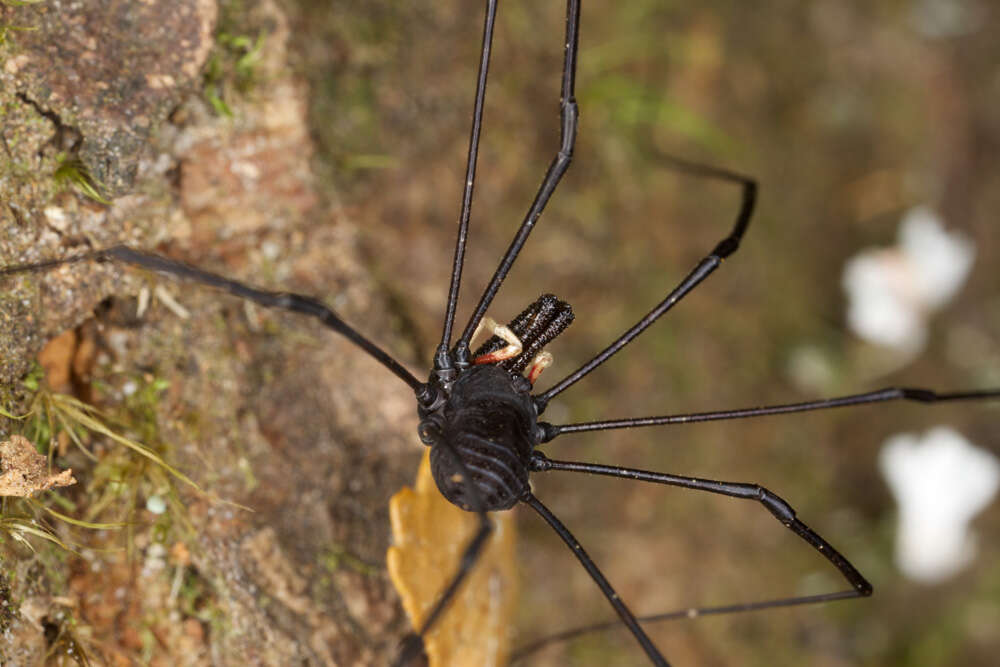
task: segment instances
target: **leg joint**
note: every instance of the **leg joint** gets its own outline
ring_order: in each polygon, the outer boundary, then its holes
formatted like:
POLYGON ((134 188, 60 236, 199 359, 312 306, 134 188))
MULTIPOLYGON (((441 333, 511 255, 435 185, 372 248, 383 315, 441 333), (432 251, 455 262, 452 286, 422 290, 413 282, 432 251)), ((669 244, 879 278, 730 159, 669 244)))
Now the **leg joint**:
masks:
POLYGON ((577 104, 575 99, 571 98, 563 103, 561 111, 562 122, 561 131, 561 141, 560 156, 564 156, 568 159, 572 155, 578 124, 579 113, 577 104))
POLYGON ((783 499, 764 487, 757 486, 757 499, 778 519, 783 523, 787 525, 796 521, 796 514, 793 508, 783 499))

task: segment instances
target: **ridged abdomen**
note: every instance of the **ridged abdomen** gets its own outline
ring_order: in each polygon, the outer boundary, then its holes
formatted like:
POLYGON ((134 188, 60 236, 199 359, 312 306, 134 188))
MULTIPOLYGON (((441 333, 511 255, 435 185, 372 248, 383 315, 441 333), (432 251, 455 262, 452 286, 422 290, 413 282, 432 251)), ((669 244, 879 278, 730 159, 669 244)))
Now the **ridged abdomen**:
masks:
POLYGON ((495 366, 476 366, 465 371, 456 382, 442 413, 441 442, 433 446, 431 452, 432 473, 443 496, 455 505, 469 511, 474 509, 468 486, 463 477, 462 469, 448 450, 449 446, 460 457, 478 492, 484 511, 508 510, 528 491, 528 466, 533 449, 537 445, 536 424, 537 415, 525 380, 495 366))

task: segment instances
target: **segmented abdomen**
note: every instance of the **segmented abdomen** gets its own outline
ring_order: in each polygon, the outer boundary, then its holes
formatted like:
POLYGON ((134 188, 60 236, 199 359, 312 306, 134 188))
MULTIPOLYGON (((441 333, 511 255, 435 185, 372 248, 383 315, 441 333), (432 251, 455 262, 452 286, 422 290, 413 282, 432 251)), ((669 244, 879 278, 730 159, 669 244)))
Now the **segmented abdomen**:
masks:
POLYGON ((431 453, 432 473, 442 494, 452 503, 468 511, 475 511, 471 492, 463 478, 463 468, 455 461, 454 454, 460 458, 477 491, 484 510, 495 511, 511 508, 528 491, 529 465, 532 452, 537 443, 535 411, 529 394, 512 388, 509 372, 495 367, 481 367, 468 370, 472 376, 452 393, 455 398, 447 412, 442 441, 433 447, 431 453))

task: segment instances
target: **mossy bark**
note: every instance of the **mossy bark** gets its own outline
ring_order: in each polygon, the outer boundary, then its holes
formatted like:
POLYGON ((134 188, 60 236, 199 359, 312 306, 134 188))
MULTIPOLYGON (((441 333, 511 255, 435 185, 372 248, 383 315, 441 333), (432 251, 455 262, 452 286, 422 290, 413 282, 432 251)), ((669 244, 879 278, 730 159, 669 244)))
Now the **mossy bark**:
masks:
MULTIPOLYGON (((175 467, 194 478, 205 494, 180 486, 157 489, 145 476, 132 492, 129 534, 74 532, 88 547, 130 546, 127 552, 85 548, 47 568, 31 566, 39 558, 5 540, 0 581, 7 604, 0 650, 4 664, 31 664, 44 652, 63 648, 46 644, 45 629, 67 626, 90 656, 106 663, 197 664, 368 664, 386 660, 406 624, 384 571, 388 496, 411 477, 419 452, 411 435, 415 422, 409 390, 339 337, 302 318, 260 310, 198 287, 107 264, 82 263, 0 281, 0 397, 12 412, 24 411, 31 394, 20 385, 44 341, 84 322, 100 351, 85 380, 99 406, 113 416, 128 410, 130 435, 146 434, 175 467), (128 396, 154 379, 166 385, 138 409, 128 396), (176 499, 163 516, 145 510, 147 497, 159 493, 176 499), (143 292, 152 296, 148 310, 137 316, 136 299, 143 292)), ((59 7, 42 4, 0 9, 0 22, 34 28, 9 35, 2 52, 3 165, 0 169, 0 266, 61 257, 121 242, 159 251, 254 284, 316 294, 384 344, 394 343, 393 320, 359 258, 355 231, 348 217, 318 194, 313 184, 303 85, 290 73, 285 51, 290 32, 281 10, 268 0, 217 5, 207 0, 144 3, 98 2, 59 7), (59 188, 52 175, 70 157, 111 205, 100 204, 72 186, 59 188), (225 95, 225 114, 204 93, 203 66, 214 57, 224 77, 242 77, 239 86, 215 78, 211 96, 225 95)), ((80 484, 66 491, 77 516, 84 516, 100 489, 87 477, 92 465, 68 452, 80 484)), ((23 425, 7 419, 0 426, 6 436, 23 425)), ((71 529, 56 522, 54 529, 68 537, 71 529)), ((112 446, 93 444, 100 458, 112 446)))

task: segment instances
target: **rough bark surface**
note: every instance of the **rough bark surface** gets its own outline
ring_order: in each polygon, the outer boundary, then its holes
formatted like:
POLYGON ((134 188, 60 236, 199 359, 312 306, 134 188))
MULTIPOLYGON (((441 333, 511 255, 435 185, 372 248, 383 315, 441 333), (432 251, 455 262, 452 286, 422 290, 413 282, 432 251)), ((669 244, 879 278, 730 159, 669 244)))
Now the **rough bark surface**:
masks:
MULTIPOLYGON (((45 633, 71 617, 76 639, 95 662, 111 664, 372 664, 386 661, 405 626, 384 570, 388 496, 411 477, 419 452, 411 435, 415 426, 410 390, 339 337, 304 319, 251 307, 231 298, 155 275, 105 264, 85 263, 0 281, 0 385, 5 408, 24 409, 29 396, 20 383, 45 340, 83 324, 100 350, 85 382, 109 412, 130 393, 129 386, 156 378, 167 381, 150 419, 173 464, 200 484, 206 495, 178 486, 179 512, 156 516, 137 498, 129 553, 85 548, 56 567, 42 567, 32 553, 5 541, 2 553, 0 663, 29 666, 53 649, 45 633), (137 317, 135 301, 142 291, 152 295, 149 308, 137 317)), ((125 3, 106 1, 60 6, 42 4, 0 9, 0 22, 35 29, 8 34, 0 70, 4 160, 0 160, 0 266, 65 256, 120 242, 151 249, 254 284, 318 295, 365 332, 392 348, 393 318, 372 291, 350 221, 317 194, 313 187, 303 85, 291 75, 286 61, 287 21, 271 0, 247 2, 228 14, 208 0, 125 3), (229 115, 214 111, 202 91, 205 60, 227 57, 212 35, 259 39, 252 84, 224 99, 229 115), (54 174, 69 156, 112 203, 106 206, 56 182, 54 174)), ((69 453, 80 483, 65 493, 80 509, 88 506, 87 464, 69 453)), ((90 548, 122 546, 123 535, 76 531, 90 548)), ((8 419, 0 424, 3 437, 21 426, 8 419)))

